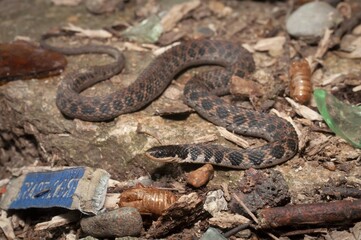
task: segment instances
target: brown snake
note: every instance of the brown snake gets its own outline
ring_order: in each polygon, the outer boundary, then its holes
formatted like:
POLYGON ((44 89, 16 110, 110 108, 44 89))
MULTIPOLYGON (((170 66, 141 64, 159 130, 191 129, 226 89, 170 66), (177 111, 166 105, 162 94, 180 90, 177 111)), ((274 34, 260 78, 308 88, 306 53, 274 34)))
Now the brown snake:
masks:
POLYGON ((68 54, 95 53, 105 53, 115 58, 115 62, 108 65, 95 67, 66 75, 57 90, 56 103, 62 113, 72 118, 77 118, 88 121, 101 121, 110 120, 122 114, 139 110, 159 96, 166 88, 175 76, 183 70, 195 65, 218 65, 224 68, 203 73, 195 76, 187 83, 184 89, 185 103, 192 107, 203 117, 213 123, 235 133, 249 136, 260 137, 268 141, 268 143, 260 147, 243 150, 224 147, 220 145, 202 144, 170 145, 153 147, 146 152, 147 156, 154 160, 166 162, 181 162, 210 163, 234 168, 245 169, 252 167, 259 168, 268 167, 284 162, 296 154, 298 147, 298 138, 294 128, 289 122, 277 116, 239 108, 226 102, 218 96, 229 94, 229 83, 232 75, 243 76, 253 71, 255 67, 252 55, 238 44, 224 41, 200 40, 195 40, 182 43, 168 50, 151 62, 148 66, 129 87, 114 92, 106 96, 87 97, 80 95, 81 91, 98 82, 108 78, 120 72, 124 65, 123 55, 116 49, 111 47, 90 45, 74 49, 53 47, 44 42, 50 36, 43 36, 42 45, 46 48, 68 54))

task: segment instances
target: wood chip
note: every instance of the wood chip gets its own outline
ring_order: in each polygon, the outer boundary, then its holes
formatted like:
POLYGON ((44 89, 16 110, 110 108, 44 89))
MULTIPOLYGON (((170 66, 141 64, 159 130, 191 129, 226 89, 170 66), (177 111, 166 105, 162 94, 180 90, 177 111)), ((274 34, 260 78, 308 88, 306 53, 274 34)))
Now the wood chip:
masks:
POLYGON ((0 227, 2 230, 4 234, 8 240, 14 240, 16 239, 15 235, 14 230, 10 221, 7 217, 7 215, 6 211, 2 210, 1 209, 0 223, 0 227))
POLYGON ((160 55, 169 49, 180 44, 180 42, 177 42, 173 43, 167 46, 153 50, 153 55, 158 56, 160 55))
POLYGON ((208 142, 212 142, 218 140, 218 136, 215 134, 209 134, 195 138, 193 142, 196 144, 204 143, 208 142))
POLYGON ((207 218, 208 214, 203 208, 203 202, 201 198, 195 193, 189 193, 191 194, 181 196, 178 200, 159 217, 157 221, 153 222, 153 224, 150 228, 147 233, 147 239, 154 238, 159 238, 165 236, 170 232, 171 232, 175 229, 179 231, 188 226, 202 219, 207 218))
POLYGON ((33 230, 37 231, 41 230, 50 229, 62 226, 70 223, 79 220, 81 215, 80 212, 71 211, 64 214, 59 215, 52 217, 53 218, 49 221, 42 222, 35 225, 35 229, 33 230))
POLYGON ((356 92, 361 91, 361 85, 359 85, 353 88, 352 89, 353 92, 356 92))
POLYGON ((216 226, 222 228, 232 228, 242 224, 246 224, 251 222, 249 219, 241 215, 237 214, 233 214, 226 212, 217 212, 213 217, 209 219, 209 224, 213 226, 216 226))
POLYGON ((107 209, 108 210, 112 210, 118 208, 119 206, 118 207, 119 198, 121 194, 119 193, 107 193, 106 196, 103 208, 107 209))
POLYGON ((132 51, 144 52, 148 52, 149 50, 150 49, 142 46, 140 46, 137 44, 129 42, 125 42, 124 45, 124 49, 132 51))
POLYGON ((234 143, 243 148, 247 148, 249 147, 249 143, 243 138, 230 132, 224 128, 222 127, 217 127, 218 132, 222 135, 221 136, 230 141, 234 143))
POLYGON ((343 80, 344 78, 344 74, 340 73, 336 73, 338 74, 334 74, 326 78, 321 82, 321 86, 325 86, 330 84, 333 83, 337 83, 343 80))
POLYGON ((111 33, 107 31, 102 29, 94 30, 88 29, 84 29, 80 27, 74 25, 70 23, 69 24, 67 27, 63 27, 62 29, 67 31, 71 31, 76 32, 76 35, 86 37, 93 38, 97 38, 106 39, 112 37, 112 35, 111 33))
POLYGON ((330 144, 328 142, 331 137, 330 136, 326 136, 322 134, 321 134, 319 138, 312 140, 309 142, 309 146, 307 150, 307 155, 309 156, 313 156, 321 152, 324 147, 330 144))
POLYGON ((286 97, 286 99, 291 105, 296 112, 298 114, 303 117, 312 121, 322 121, 323 119, 321 115, 315 111, 307 107, 296 102, 290 98, 286 97))
POLYGON ((165 16, 163 16, 161 20, 161 24, 163 28, 163 32, 167 32, 173 29, 180 20, 191 11, 198 7, 198 5, 199 7, 201 2, 198 0, 193 0, 195 1, 190 1, 175 5, 167 12, 165 16))
POLYGON ((278 37, 266 38, 262 39, 257 42, 253 47, 256 51, 268 51, 273 53, 272 56, 277 56, 282 52, 284 43, 285 43, 286 39, 284 36, 276 36, 278 37))

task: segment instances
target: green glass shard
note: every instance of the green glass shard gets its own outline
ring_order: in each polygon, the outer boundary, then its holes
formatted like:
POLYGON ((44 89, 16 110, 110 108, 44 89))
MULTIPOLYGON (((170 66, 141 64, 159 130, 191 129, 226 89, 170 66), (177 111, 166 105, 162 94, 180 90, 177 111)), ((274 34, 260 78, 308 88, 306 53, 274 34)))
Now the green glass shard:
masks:
POLYGON ((317 104, 318 109, 322 116, 324 120, 332 131, 337 135, 343 138, 357 148, 361 148, 361 106, 356 106, 345 103, 339 100, 331 94, 328 93, 324 90, 320 89, 316 89, 313 94, 317 104))

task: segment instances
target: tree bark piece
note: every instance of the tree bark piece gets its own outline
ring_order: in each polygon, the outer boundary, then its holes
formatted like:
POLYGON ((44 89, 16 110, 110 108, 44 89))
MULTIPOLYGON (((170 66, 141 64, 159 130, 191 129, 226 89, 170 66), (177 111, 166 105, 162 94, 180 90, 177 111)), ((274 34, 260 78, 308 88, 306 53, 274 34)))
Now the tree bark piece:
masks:
POLYGON ((361 218, 361 200, 350 201, 348 200, 341 200, 343 201, 338 201, 326 203, 306 204, 273 208, 258 210, 259 227, 263 229, 275 228, 285 226, 291 226, 312 225, 350 222, 361 218))

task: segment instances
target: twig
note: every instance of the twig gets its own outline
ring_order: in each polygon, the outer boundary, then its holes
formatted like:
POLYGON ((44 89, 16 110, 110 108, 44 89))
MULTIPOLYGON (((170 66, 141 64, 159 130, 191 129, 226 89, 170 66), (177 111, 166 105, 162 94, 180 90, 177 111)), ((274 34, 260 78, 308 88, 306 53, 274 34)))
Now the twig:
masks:
POLYGON ((320 191, 321 194, 340 198, 352 197, 353 198, 361 198, 361 190, 356 188, 348 187, 323 187, 320 191))
POLYGON ((320 61, 326 53, 328 51, 331 40, 331 36, 333 31, 329 29, 326 29, 326 30, 323 37, 320 41, 316 52, 314 56, 310 56, 308 59, 309 63, 310 63, 311 72, 312 74, 315 70, 320 61))
POLYGON ((255 223, 259 224, 259 222, 257 218, 249 209, 244 203, 237 195, 233 193, 232 195, 234 198, 242 207, 247 213, 248 214, 249 214, 255 223))
POLYGON ((308 225, 327 224, 343 222, 350 222, 354 220, 361 219, 361 200, 349 201, 351 200, 343 200, 341 201, 336 201, 327 203, 305 204, 265 209, 263 209, 258 211, 259 225, 261 229, 275 228, 285 226, 297 226, 308 225))
MULTIPOLYGON (((280 240, 280 239, 271 233, 267 232, 265 232, 266 234, 274 240, 280 240)), ((262 231, 264 230, 260 229, 258 225, 255 225, 251 224, 250 227, 252 227, 254 229, 260 231, 258 230, 262 230, 262 231)))
POLYGON ((248 228, 251 225, 248 223, 244 223, 246 224, 242 224, 230 230, 223 234, 223 236, 227 238, 235 234, 244 229, 248 228))
POLYGON ((218 132, 222 135, 221 136, 230 141, 234 143, 243 148, 247 148, 249 147, 249 143, 243 138, 230 132, 226 129, 222 127, 217 127, 218 132))

